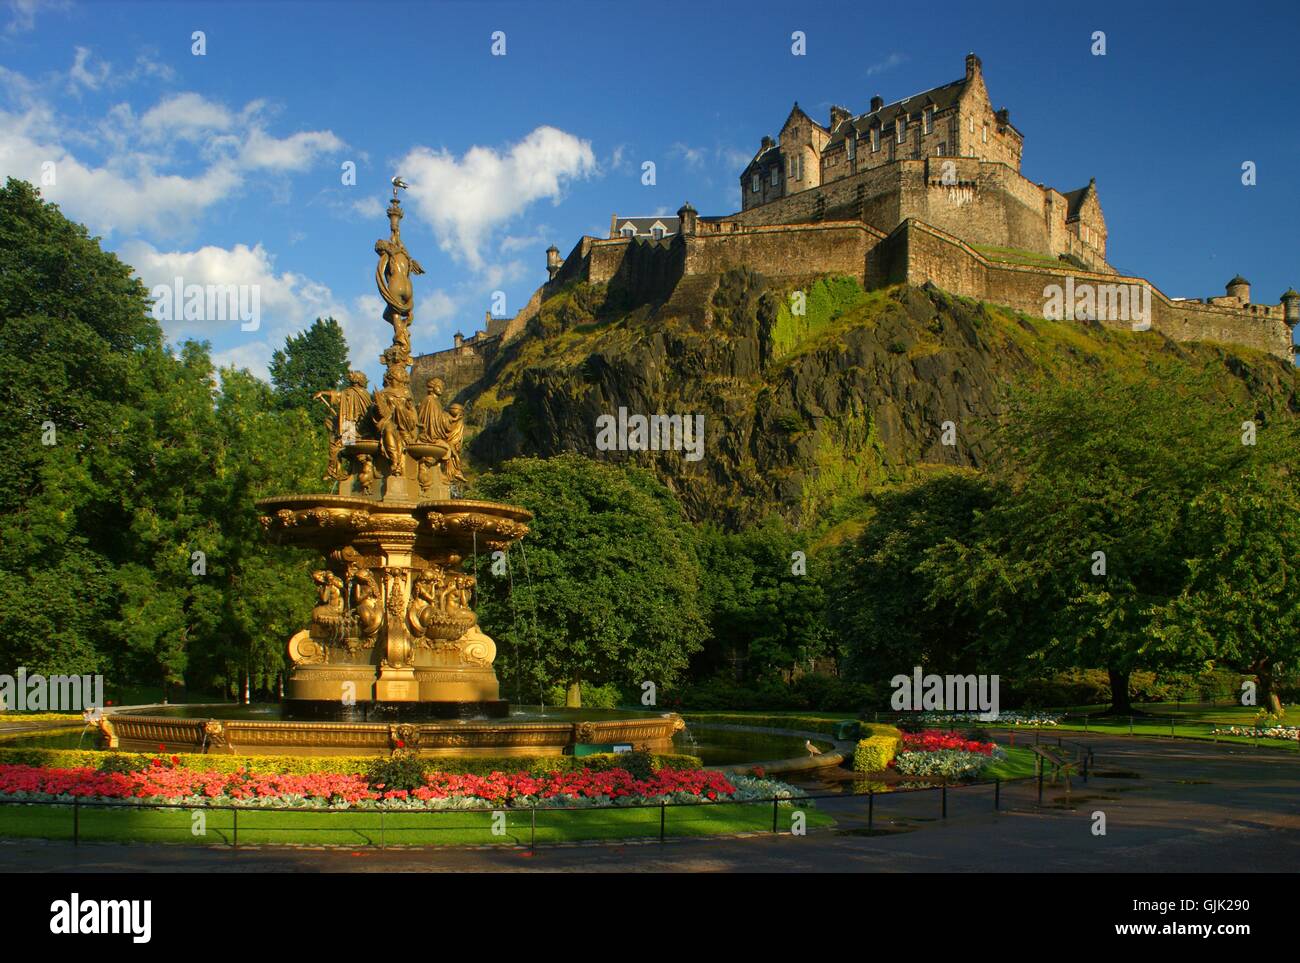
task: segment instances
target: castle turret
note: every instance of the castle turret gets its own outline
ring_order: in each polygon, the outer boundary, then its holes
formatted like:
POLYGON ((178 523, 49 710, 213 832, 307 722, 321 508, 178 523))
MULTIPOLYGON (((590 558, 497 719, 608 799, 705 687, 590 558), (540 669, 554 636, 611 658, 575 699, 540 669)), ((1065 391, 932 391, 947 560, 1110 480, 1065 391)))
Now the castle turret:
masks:
POLYGON ((546 251, 546 263, 549 279, 553 280, 563 264, 558 248, 552 244, 546 251))
POLYGON ((1281 295, 1280 301, 1284 309, 1284 318, 1287 325, 1294 331, 1300 324, 1300 294, 1293 289, 1289 289, 1281 295))
POLYGON ((683 236, 692 236, 697 233, 698 223, 698 213, 688 200, 677 212, 679 222, 678 233, 683 236))
POLYGON ((456 331, 453 336, 453 343, 455 348, 461 348, 464 342, 464 336, 462 332, 456 331))
POLYGON ((1242 304, 1246 304, 1250 303, 1250 282, 1239 275, 1235 275, 1226 285, 1226 293, 1228 297, 1237 298, 1242 304))

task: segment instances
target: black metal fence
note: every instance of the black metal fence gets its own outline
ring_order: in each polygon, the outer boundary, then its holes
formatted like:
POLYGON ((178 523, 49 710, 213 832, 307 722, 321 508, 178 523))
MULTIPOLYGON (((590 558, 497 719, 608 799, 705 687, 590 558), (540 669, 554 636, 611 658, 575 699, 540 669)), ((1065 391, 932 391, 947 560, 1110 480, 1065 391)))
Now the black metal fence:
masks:
MULTIPOLYGON (((202 832, 193 834, 211 846, 210 833, 232 848, 239 848, 242 816, 246 846, 251 835, 272 845, 283 844, 275 836, 344 832, 356 837, 338 845, 389 847, 394 836, 415 832, 427 837, 431 829, 482 835, 484 815, 499 818, 501 831, 490 833, 497 841, 486 843, 463 842, 459 845, 515 846, 537 851, 539 815, 548 829, 564 830, 563 821, 586 813, 584 837, 562 832, 563 842, 648 841, 703 835, 791 833, 800 804, 835 801, 839 810, 865 805, 865 812, 848 812, 850 819, 865 820, 865 831, 875 832, 879 806, 905 800, 915 818, 949 819, 950 798, 973 799, 978 789, 991 788, 991 810, 1001 810, 1005 789, 1036 791, 1035 805, 1042 805, 1048 766, 1040 754, 1034 776, 954 782, 943 780, 924 785, 758 799, 652 803, 598 807, 511 807, 464 809, 325 809, 310 807, 258 807, 223 804, 135 803, 123 800, 19 800, 0 797, 0 836, 5 835, 4 812, 7 807, 45 807, 52 815, 62 808, 68 815, 60 833, 24 833, 29 838, 71 839, 74 844, 99 838, 147 842, 150 832, 175 837, 177 824, 151 828, 134 819, 93 826, 88 836, 83 821, 97 813, 112 810, 132 814, 187 812, 202 832), (701 832, 690 832, 691 814, 729 812, 744 812, 744 826, 720 832, 705 826, 701 832), (289 826, 268 817, 289 813, 318 816, 340 824, 349 815, 353 826, 289 826), (208 826, 208 814, 229 814, 228 825, 208 826), (629 836, 630 813, 643 817, 629 836), (617 832, 599 832, 603 816, 617 832), (783 809, 792 816, 782 825, 783 809)), ((1071 752, 1066 771, 1057 774, 1069 793, 1072 777, 1087 781, 1094 762, 1091 748, 1057 736, 1056 749, 1071 752)))

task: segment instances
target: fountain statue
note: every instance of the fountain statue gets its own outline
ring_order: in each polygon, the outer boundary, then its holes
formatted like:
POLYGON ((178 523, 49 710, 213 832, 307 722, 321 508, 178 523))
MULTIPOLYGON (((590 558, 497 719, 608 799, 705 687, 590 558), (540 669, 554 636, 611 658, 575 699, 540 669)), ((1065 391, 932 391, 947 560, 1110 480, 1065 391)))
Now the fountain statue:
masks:
POLYGON ((476 578, 463 565, 481 552, 504 551, 527 534, 531 513, 519 506, 453 497, 453 486, 461 485, 464 411, 460 404, 443 405, 443 383, 435 378, 418 407, 410 390, 410 329, 415 305, 411 277, 424 271, 404 246, 400 233, 402 180, 395 177, 388 215, 390 236, 376 242, 376 282, 394 338, 379 358, 386 370, 380 386, 370 390, 363 372, 349 372, 348 387, 315 395, 328 409, 329 453, 324 478, 332 483, 329 493, 283 495, 259 500, 261 522, 271 540, 317 550, 325 564, 311 576, 317 600, 309 624, 288 639, 289 670, 283 707, 267 707, 267 718, 249 718, 226 707, 116 712, 99 722, 105 747, 152 750, 159 744, 209 753, 378 754, 400 750, 429 755, 457 754, 526 755, 563 753, 580 744, 643 746, 666 750, 684 723, 676 714, 632 711, 611 715, 549 713, 510 717, 495 671, 496 644, 479 624, 473 605, 476 578))
POLYGON ((365 374, 352 371, 347 388, 316 395, 329 408, 330 454, 325 476, 336 484, 329 495, 286 495, 259 501, 268 534, 279 542, 316 548, 328 566, 315 577, 321 593, 310 624, 291 638, 287 697, 296 717, 354 719, 407 719, 506 714, 493 665, 495 645, 479 625, 471 603, 476 578, 460 568, 473 553, 503 550, 526 534, 530 512, 515 506, 451 498, 451 486, 465 481, 460 465, 464 414, 461 405, 442 406, 442 383, 434 381, 418 409, 410 389, 410 330, 415 306, 411 277, 424 272, 401 239, 401 178, 395 178, 388 214, 390 236, 376 241, 376 283, 394 339, 379 358, 386 369, 381 385, 367 394, 365 374))

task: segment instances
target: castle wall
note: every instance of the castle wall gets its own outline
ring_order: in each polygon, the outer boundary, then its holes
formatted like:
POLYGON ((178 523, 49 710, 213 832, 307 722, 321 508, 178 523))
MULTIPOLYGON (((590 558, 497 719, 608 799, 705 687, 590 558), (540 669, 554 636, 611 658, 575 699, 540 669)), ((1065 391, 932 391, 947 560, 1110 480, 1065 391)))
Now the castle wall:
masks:
MULTIPOLYGON (((1075 288, 1087 283, 1099 287, 1129 284, 1150 290, 1150 327, 1175 341, 1211 341, 1244 345, 1292 362, 1292 338, 1280 306, 1253 305, 1237 310, 1217 305, 1172 300, 1144 279, 1113 274, 1008 264, 988 260, 960 239, 922 223, 909 220, 880 245, 875 254, 888 281, 919 285, 928 281, 952 293, 1003 305, 1042 318, 1048 301, 1045 289, 1049 284, 1066 288, 1068 278, 1075 288)), ((1101 317, 1098 322, 1114 329, 1133 330, 1130 319, 1101 317)))
MULTIPOLYGON (((684 268, 686 275, 717 274, 735 267, 748 266, 769 277, 804 276, 825 273, 844 274, 867 284, 866 267, 868 254, 884 238, 883 234, 858 221, 760 227, 743 231, 711 231, 683 237, 686 249, 684 268)), ((726 222, 716 227, 726 228, 726 222)))

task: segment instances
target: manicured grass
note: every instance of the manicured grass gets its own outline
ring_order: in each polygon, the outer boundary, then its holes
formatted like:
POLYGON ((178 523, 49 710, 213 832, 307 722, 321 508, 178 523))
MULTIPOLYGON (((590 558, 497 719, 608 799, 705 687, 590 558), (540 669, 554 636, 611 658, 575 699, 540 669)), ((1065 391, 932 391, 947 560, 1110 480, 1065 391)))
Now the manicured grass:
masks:
POLYGON ((980 779, 992 779, 999 778, 1005 780, 1034 776, 1036 772, 1036 755, 1029 748, 1022 746, 1010 746, 1000 742, 1000 746, 1006 753, 1006 758, 991 763, 981 770, 980 779))
MULTIPOLYGON (((371 811, 310 813, 242 809, 238 814, 239 845, 295 844, 353 846, 404 845, 527 845, 531 839, 530 811, 505 809, 504 834, 494 834, 492 811, 378 812, 371 811)), ((218 810, 103 808, 81 806, 79 838, 84 841, 166 843, 200 845, 232 845, 235 835, 235 812, 218 810), (196 834, 195 812, 204 814, 203 832, 196 834)), ((541 843, 656 837, 660 830, 660 808, 610 808, 572 811, 537 810, 536 842, 541 843)), ((664 814, 665 836, 682 837, 748 832, 771 832, 773 807, 770 802, 666 807, 664 814)), ((0 837, 71 840, 73 836, 73 806, 0 805, 0 837)), ((789 832, 793 811, 803 811, 809 828, 832 825, 834 819, 808 805, 778 806, 778 828, 789 832)))

